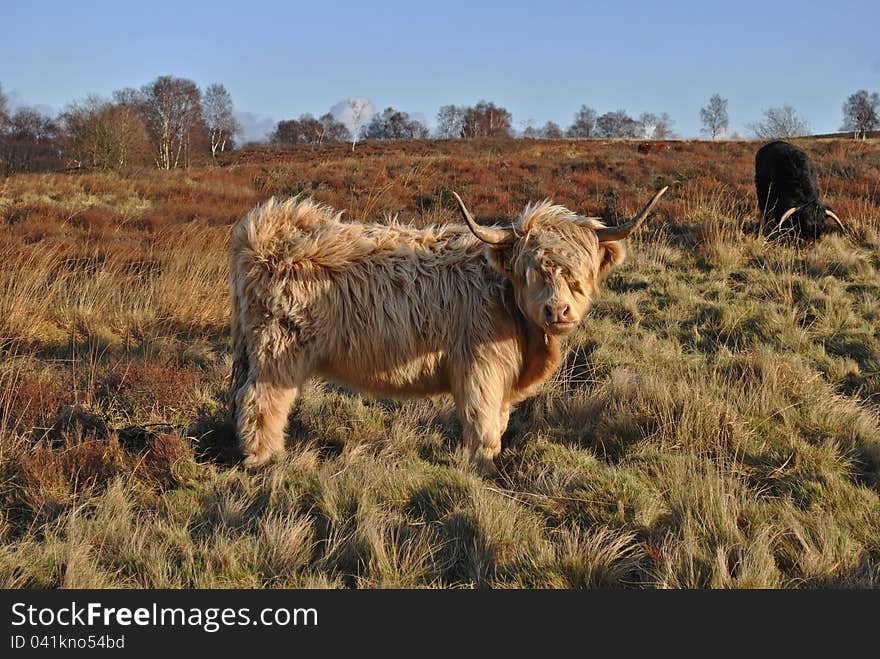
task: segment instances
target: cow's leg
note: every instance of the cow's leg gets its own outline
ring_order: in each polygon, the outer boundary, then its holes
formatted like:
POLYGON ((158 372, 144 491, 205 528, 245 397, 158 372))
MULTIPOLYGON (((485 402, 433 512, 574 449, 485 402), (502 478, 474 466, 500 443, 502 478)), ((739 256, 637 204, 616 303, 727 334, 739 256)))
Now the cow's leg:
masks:
POLYGON ((506 431, 509 421, 510 414, 511 410, 511 405, 509 402, 505 402, 502 406, 499 425, 500 425, 500 431, 502 435, 506 431))
POLYGON ((493 461, 501 449, 501 436, 506 428, 509 412, 509 405, 504 400, 502 384, 484 376, 483 378, 470 377, 453 390, 453 395, 463 428, 463 442, 468 451, 471 464, 480 473, 487 476, 497 474, 497 469, 493 461))
POLYGON ((235 421, 240 450, 244 458, 244 465, 250 469, 258 468, 284 455, 284 432, 291 406, 295 400, 307 375, 306 369, 293 367, 282 372, 278 368, 270 369, 253 368, 245 384, 236 393, 235 421))

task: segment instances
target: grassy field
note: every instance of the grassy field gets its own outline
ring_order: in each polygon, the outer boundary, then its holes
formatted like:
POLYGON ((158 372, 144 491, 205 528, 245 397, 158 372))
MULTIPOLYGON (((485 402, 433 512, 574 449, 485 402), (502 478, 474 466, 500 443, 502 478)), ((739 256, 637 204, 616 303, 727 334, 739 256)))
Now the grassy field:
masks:
POLYGON ((823 192, 850 230, 808 246, 772 244, 757 236, 752 163, 758 143, 545 141, 420 142, 280 150, 258 149, 231 154, 218 165, 170 173, 27 175, 0 182, 0 587, 457 587, 529 588, 880 587, 880 141, 816 140, 802 143, 818 164, 823 192), (316 380, 306 389, 289 420, 288 459, 254 476, 237 465, 223 403, 229 374, 226 248, 231 223, 263 198, 305 192, 362 220, 397 214, 418 224, 458 221, 449 190, 459 191, 478 218, 513 217, 527 201, 549 197, 582 213, 614 219, 634 213, 655 189, 674 184, 648 225, 630 242, 629 260, 606 280, 600 299, 571 339, 565 365, 536 397, 517 407, 504 440, 498 479, 486 480, 468 471, 459 449, 460 427, 449 399, 377 401, 316 380))

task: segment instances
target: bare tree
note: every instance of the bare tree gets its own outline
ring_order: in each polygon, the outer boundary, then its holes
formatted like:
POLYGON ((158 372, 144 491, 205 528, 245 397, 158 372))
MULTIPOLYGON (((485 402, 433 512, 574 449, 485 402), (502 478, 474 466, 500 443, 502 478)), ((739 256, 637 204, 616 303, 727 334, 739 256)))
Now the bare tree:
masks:
POLYGON ((525 139, 540 139, 542 135, 541 129, 535 126, 531 118, 526 124, 522 131, 520 136, 525 139))
POLYGON ((345 142, 352 139, 352 135, 346 126, 335 118, 332 114, 328 112, 321 116, 318 120, 322 127, 321 142, 345 142))
POLYGON ((764 111, 765 121, 750 124, 749 128, 759 139, 790 138, 806 135, 809 131, 808 123, 800 117, 792 106, 787 104, 778 108, 771 108, 764 111))
POLYGON ((306 144, 318 142, 319 137, 323 132, 323 128, 320 123, 310 114, 302 114, 299 119, 283 120, 278 122, 275 129, 270 137, 271 144, 306 144))
POLYGON ((880 95, 876 93, 869 93, 865 90, 859 90, 848 97, 843 106, 844 121, 841 130, 853 132, 854 139, 865 139, 868 131, 877 130, 880 126, 880 95))
POLYGON ((212 157, 216 158, 218 152, 224 152, 231 139, 242 128, 234 115, 234 110, 231 96, 223 85, 214 83, 206 88, 202 102, 202 110, 204 118, 210 137, 210 145, 212 157))
POLYGON ((327 113, 318 119, 314 118, 311 114, 306 113, 295 119, 279 121, 270 137, 270 142, 274 144, 320 144, 324 142, 343 141, 348 141, 351 136, 346 126, 334 118, 331 114, 327 113))
POLYGON ((304 144, 313 143, 317 141, 323 129, 320 124, 312 115, 307 113, 300 116, 299 119, 283 120, 278 122, 276 129, 270 138, 270 142, 274 144, 304 144))
POLYGON ((108 104, 98 96, 90 95, 82 101, 75 101, 71 103, 59 114, 59 118, 62 122, 67 132, 68 141, 67 148, 67 157, 73 167, 101 168, 94 164, 102 159, 100 152, 104 147, 103 143, 102 126, 93 120, 108 104))
POLYGON ((673 122, 667 113, 662 113, 658 116, 652 113, 643 113, 639 118, 638 122, 642 137, 646 139, 660 140, 673 138, 674 134, 672 127, 673 122))
POLYGON ((146 163, 150 149, 149 139, 143 119, 136 109, 126 104, 115 104, 91 95, 81 102, 71 103, 60 116, 67 132, 67 159, 73 166, 94 169, 119 170, 146 163))
POLYGON ((374 115, 364 130, 363 135, 364 139, 384 140, 407 139, 420 139, 428 136, 428 129, 420 122, 411 118, 406 112, 399 111, 389 107, 379 114, 374 115))
POLYGON ((195 83, 189 80, 167 76, 162 76, 140 89, 141 106, 156 149, 155 161, 159 168, 169 170, 188 165, 193 144, 198 138, 200 132, 206 132, 201 106, 201 94, 195 83))
POLYGON ((126 105, 130 107, 142 109, 144 101, 144 97, 141 90, 129 87, 113 91, 112 98, 113 103, 121 105, 126 105))
POLYGON ((2 85, 0 85, 0 131, 7 122, 9 117, 8 112, 8 102, 7 98, 3 92, 2 85))
POLYGON ((541 129, 542 137, 546 139, 560 139, 564 137, 563 131, 559 125, 552 121, 548 121, 541 129))
POLYGON ((5 159, 5 150, 6 133, 9 121, 8 108, 8 101, 0 85, 0 175, 5 175, 7 169, 5 159))
POLYGON ((577 138, 589 138, 594 136, 596 127, 597 114, 595 110, 583 104, 575 115, 572 125, 567 129, 566 133, 568 137, 577 138))
POLYGON ((363 128, 375 112, 374 107, 370 100, 364 97, 351 97, 332 107, 330 112, 350 130, 352 145, 353 152, 361 135, 363 128))
POLYGON ((700 113, 701 120, 704 126, 702 132, 714 139, 727 133, 729 126, 729 118, 727 108, 728 104, 728 100, 723 98, 717 93, 711 97, 707 106, 701 108, 700 113))
POLYGON ((50 118, 31 108, 21 107, 8 117, 5 127, 0 133, 0 161, 3 167, 2 173, 7 176, 18 173, 55 170, 61 168, 63 161, 63 147, 64 137, 62 128, 50 118))
POLYGON ((464 125, 467 108, 461 106, 449 105, 445 105, 440 108, 437 115, 437 127, 436 134, 439 139, 452 139, 464 137, 464 125))
POLYGON ((466 137, 512 137, 512 117, 510 112, 502 107, 497 106, 492 102, 482 100, 474 106, 466 109, 464 119, 463 132, 466 137))
POLYGON ((596 120, 596 136, 604 138, 634 138, 638 137, 640 128, 638 122, 630 117, 623 109, 618 111, 605 113, 596 120))

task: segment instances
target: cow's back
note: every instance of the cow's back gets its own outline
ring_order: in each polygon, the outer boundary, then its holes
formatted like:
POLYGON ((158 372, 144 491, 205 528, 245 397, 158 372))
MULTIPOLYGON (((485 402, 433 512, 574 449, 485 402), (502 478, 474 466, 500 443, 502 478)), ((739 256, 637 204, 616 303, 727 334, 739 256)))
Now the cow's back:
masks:
POLYGON ((762 146, 755 155, 755 181, 758 204, 763 214, 779 218, 789 208, 802 206, 816 200, 819 194, 816 169, 809 157, 802 149, 783 141, 775 141, 762 146))
POLYGON ((450 226, 419 228, 402 224, 369 224, 339 221, 336 216, 317 217, 293 203, 254 211, 233 233, 230 259, 234 312, 249 317, 233 319, 233 324, 247 324, 256 342, 265 335, 268 352, 280 359, 293 354, 308 354, 307 360, 321 375, 363 390, 386 395, 421 395, 448 390, 447 368, 450 362, 469 359, 469 351, 502 348, 508 360, 515 359, 516 327, 504 302, 505 281, 485 260, 482 243, 464 227, 450 226))

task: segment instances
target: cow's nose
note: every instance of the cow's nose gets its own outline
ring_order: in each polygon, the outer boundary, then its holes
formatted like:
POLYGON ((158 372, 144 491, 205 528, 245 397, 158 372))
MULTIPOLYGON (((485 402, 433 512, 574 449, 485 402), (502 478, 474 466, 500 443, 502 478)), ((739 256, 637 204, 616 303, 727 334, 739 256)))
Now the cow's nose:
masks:
POLYGON ((560 304, 547 304, 544 309, 545 317, 548 323, 570 322, 571 318, 571 312, 570 305, 562 303, 560 304))

